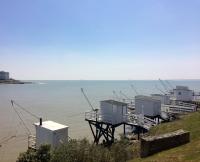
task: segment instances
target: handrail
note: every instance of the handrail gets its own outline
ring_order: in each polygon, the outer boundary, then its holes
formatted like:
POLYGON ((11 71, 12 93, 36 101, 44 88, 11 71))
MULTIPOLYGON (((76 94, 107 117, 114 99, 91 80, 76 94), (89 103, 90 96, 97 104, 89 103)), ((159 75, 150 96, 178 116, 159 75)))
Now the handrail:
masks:
MULTIPOLYGON (((145 128, 148 129, 151 127, 156 125, 157 124, 156 121, 155 121, 140 114, 138 115, 139 114, 128 113, 130 114, 126 114, 122 116, 122 122, 130 124, 140 125, 140 126, 145 128)), ((114 120, 115 120, 111 115, 103 114, 100 113, 95 111, 88 111, 90 112, 85 112, 85 119, 90 120, 98 121, 110 123, 115 123, 114 120)))
POLYGON ((36 149, 36 136, 32 135, 29 135, 28 138, 28 148, 32 149, 36 149))

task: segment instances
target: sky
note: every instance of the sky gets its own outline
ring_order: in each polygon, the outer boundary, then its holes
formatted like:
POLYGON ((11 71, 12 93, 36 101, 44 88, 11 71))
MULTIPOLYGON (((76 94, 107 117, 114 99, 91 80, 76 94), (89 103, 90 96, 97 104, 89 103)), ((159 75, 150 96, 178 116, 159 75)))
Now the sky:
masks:
POLYGON ((90 80, 137 80, 156 79, 160 78, 165 79, 200 79, 200 11, 200 0, 0 0, 0 70, 9 71, 12 78, 26 80, 77 80, 81 79, 90 80))

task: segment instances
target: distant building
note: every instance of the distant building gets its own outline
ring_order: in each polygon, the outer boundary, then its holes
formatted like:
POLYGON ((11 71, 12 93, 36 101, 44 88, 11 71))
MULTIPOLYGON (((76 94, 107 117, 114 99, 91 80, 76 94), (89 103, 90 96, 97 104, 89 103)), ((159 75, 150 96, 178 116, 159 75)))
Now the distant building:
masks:
POLYGON ((175 87, 177 88, 173 89, 173 93, 175 100, 184 101, 192 101, 193 99, 193 91, 188 88, 189 87, 183 86, 177 86, 175 87))
POLYGON ((0 72, 0 80, 8 80, 9 78, 9 72, 1 71, 0 72))

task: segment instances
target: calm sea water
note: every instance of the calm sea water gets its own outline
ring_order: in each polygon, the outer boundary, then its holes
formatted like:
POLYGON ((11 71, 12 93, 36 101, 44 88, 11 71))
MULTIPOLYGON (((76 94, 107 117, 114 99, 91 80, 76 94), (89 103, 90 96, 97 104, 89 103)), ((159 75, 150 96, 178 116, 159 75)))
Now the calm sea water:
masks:
MULTIPOLYGON (((91 133, 88 124, 84 120, 84 112, 91 109, 88 105, 81 92, 80 88, 84 88, 86 93, 94 107, 99 108, 99 101, 106 99, 117 99, 113 94, 113 89, 119 95, 119 91, 121 91, 132 99, 136 95, 134 90, 130 87, 132 83, 140 95, 141 94, 161 93, 155 86, 156 86, 164 90, 159 81, 86 81, 82 80, 80 81, 33 81, 35 84, 13 85, 0 85, 0 140, 1 144, 0 151, 0 161, 14 161, 20 152, 27 150, 27 132, 22 123, 19 119, 11 105, 10 100, 12 99, 25 108, 34 114, 43 118, 43 120, 52 120, 69 126, 69 136, 72 138, 79 138, 86 137, 91 139, 91 133), (12 138, 7 141, 4 140, 10 137, 12 138)), ((175 80, 170 81, 171 85, 185 85, 196 91, 200 91, 200 80, 175 80)), ((17 108, 16 108, 24 121, 34 135, 34 130, 33 123, 38 122, 38 120, 17 108)))

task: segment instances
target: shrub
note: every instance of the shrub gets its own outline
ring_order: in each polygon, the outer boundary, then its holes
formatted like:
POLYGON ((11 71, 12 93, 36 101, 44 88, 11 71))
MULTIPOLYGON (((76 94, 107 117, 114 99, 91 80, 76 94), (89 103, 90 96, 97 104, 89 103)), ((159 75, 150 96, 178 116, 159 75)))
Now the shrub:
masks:
POLYGON ((42 145, 37 151, 31 150, 33 149, 29 149, 24 153, 20 153, 19 158, 18 156, 17 162, 49 162, 50 160, 51 155, 50 152, 50 145, 42 145))
POLYGON ((121 140, 115 143, 111 146, 110 147, 106 147, 102 145, 98 145, 91 143, 86 139, 81 139, 83 140, 71 140, 67 143, 62 145, 57 148, 50 150, 50 146, 48 145, 41 146, 37 151, 27 150, 27 152, 23 153, 20 154, 18 158, 17 162, 125 162, 133 157, 133 151, 132 146, 130 146, 128 141, 126 140, 121 140))

